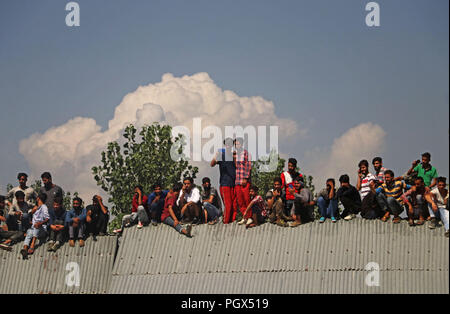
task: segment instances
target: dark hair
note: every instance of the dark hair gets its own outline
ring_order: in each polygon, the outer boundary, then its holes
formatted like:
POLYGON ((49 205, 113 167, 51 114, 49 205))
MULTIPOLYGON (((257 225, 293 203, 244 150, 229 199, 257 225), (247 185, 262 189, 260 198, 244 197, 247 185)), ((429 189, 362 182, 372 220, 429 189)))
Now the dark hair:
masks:
POLYGON ((243 146, 244 142, 244 138, 238 137, 234 140, 234 143, 238 142, 242 144, 243 146))
POLYGON ((18 180, 20 180, 20 178, 24 176, 27 180, 28 176, 26 173, 19 173, 17 177, 18 180))
POLYGON ((424 182, 424 181, 423 177, 416 177, 414 181, 418 180, 422 182, 424 182))
POLYGON ((183 182, 187 180, 191 182, 189 183, 193 184, 194 181, 192 177, 185 177, 183 180, 183 182))
POLYGON ((295 166, 297 166, 297 160, 294 158, 289 158, 288 163, 290 163, 294 165, 295 166))
POLYGON ((83 200, 79 197, 74 197, 72 202, 78 201, 81 205, 83 202, 83 200))
POLYGON ((52 177, 50 173, 51 172, 44 172, 43 174, 42 172, 41 179, 47 178, 45 179, 51 179, 52 177))
POLYGON ((179 192, 182 188, 182 184, 180 182, 176 182, 173 186, 172 189, 173 192, 179 192))
POLYGON ((444 182, 442 183, 446 184, 446 177, 438 177, 437 180, 437 182, 444 182))
POLYGON ((227 145, 227 143, 232 146, 234 142, 235 141, 231 138, 226 138, 225 140, 224 138, 223 144, 226 145, 227 145))
POLYGON ((23 191, 19 190, 14 193, 16 194, 14 194, 16 199, 19 198, 25 198, 25 193, 23 191))
POLYGON ((369 167, 368 161, 364 159, 365 160, 361 160, 358 165, 359 169, 362 165, 366 165, 364 166, 369 167))
POLYGON ((341 175, 339 179, 339 182, 342 183, 349 183, 350 181, 350 179, 348 175, 346 174, 342 175, 341 175))
POLYGON ((335 185, 335 181, 334 178, 329 178, 329 180, 328 178, 326 182, 330 182, 330 180, 333 184, 334 185, 335 185))
POLYGON ((142 185, 135 185, 134 189, 138 188, 141 192, 143 192, 143 188, 142 185))
POLYGON ((431 154, 428 152, 426 152, 422 154, 422 157, 425 157, 429 160, 431 160, 431 154))
POLYGON ((385 175, 388 174, 392 176, 393 178, 394 176, 394 172, 391 170, 386 170, 384 173, 385 175))
POLYGON ((154 190, 158 187, 162 188, 162 185, 158 182, 152 185, 152 190, 154 190))
POLYGON ((294 178, 293 181, 302 182, 303 183, 304 182, 303 177, 299 176, 298 176, 294 178))
POLYGON ((202 179, 202 183, 205 184, 206 182, 211 183, 211 181, 209 177, 205 177, 202 179))
POLYGON ((256 194, 259 190, 258 186, 254 185, 251 185, 249 189, 250 190, 252 190, 256 192, 256 194))
POLYGON ((273 182, 275 183, 276 182, 280 182, 278 183, 282 184, 282 179, 280 177, 275 177, 277 178, 274 178, 273 182))
POLYGON ((54 198, 54 203, 61 204, 61 205, 63 204, 63 200, 62 196, 59 196, 59 195, 54 198))
POLYGON ((372 164, 373 164, 378 161, 378 162, 382 163, 382 158, 380 157, 375 157, 374 159, 373 157, 372 164))
POLYGON ((0 202, 4 202, 6 198, 4 197, 6 196, 0 195, 0 202))
POLYGON ((47 195, 44 193, 40 193, 38 196, 39 199, 44 203, 45 203, 47 199, 47 195))

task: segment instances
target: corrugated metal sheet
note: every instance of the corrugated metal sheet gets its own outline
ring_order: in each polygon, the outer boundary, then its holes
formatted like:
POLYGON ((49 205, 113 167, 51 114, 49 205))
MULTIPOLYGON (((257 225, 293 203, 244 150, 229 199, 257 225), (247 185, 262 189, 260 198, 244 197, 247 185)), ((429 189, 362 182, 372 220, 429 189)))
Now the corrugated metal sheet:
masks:
POLYGON ((356 219, 349 222, 341 221, 335 224, 328 222, 322 225, 317 222, 293 228, 283 228, 269 224, 247 230, 243 226, 218 224, 214 226, 205 225, 195 226, 193 230, 194 238, 188 239, 166 225, 150 227, 139 230, 135 228, 127 229, 121 239, 117 259, 114 266, 112 283, 109 291, 115 293, 324 293, 449 293, 449 244, 448 239, 444 237, 442 228, 430 231, 426 226, 411 228, 404 221, 400 225, 356 219), (364 269, 369 262, 379 263, 380 271, 380 287, 370 287, 365 284, 365 278, 370 273, 364 269))
POLYGON ((0 249, 0 261, 1 265, 0 278, 0 293, 42 293, 46 294, 63 293, 106 293, 110 284, 116 246, 117 241, 117 237, 98 237, 98 241, 94 242, 90 239, 87 240, 84 248, 75 247, 71 248, 67 243, 63 246, 55 253, 46 252, 46 245, 40 246, 28 260, 23 260, 19 252, 22 247, 22 243, 15 245, 12 252, 7 252, 0 249), (66 276, 70 274, 73 269, 66 270, 66 265, 71 262, 75 262, 79 265, 80 283, 79 287, 66 285, 66 276))

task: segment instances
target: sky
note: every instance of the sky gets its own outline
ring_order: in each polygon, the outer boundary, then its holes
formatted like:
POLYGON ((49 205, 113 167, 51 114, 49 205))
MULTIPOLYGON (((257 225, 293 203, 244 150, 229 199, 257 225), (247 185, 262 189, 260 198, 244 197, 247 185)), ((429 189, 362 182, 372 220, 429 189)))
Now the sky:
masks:
MULTIPOLYGON (((351 0, 346 1, 250 0, 206 1, 80 0, 80 27, 68 27, 65 23, 67 1, 39 0, 0 1, 0 193, 5 194, 7 183, 17 184, 17 172, 29 172, 31 182, 46 170, 52 172, 55 183, 70 191, 79 191, 86 199, 97 190, 89 169, 98 163, 100 153, 109 141, 118 139, 126 123, 143 124, 154 121, 190 126, 193 118, 201 116, 206 125, 276 125, 280 127, 279 149, 283 157, 297 157, 302 173, 314 175, 316 187, 321 186, 326 178, 348 173, 355 184, 358 160, 382 156, 385 166, 402 175, 424 151, 429 151, 439 174, 448 177, 449 171, 449 41, 449 3, 445 0, 376 1, 380 7, 380 27, 368 27, 365 22, 367 1, 351 0)), ((199 176, 211 175, 217 183, 217 169, 210 170, 203 162, 199 176)))

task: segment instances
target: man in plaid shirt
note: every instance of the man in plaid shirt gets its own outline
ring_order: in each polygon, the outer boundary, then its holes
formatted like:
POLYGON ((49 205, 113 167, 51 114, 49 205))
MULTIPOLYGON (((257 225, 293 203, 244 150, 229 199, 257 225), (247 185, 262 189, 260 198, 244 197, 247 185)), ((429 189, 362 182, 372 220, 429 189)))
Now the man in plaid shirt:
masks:
POLYGON ((376 185, 376 187, 378 187, 382 185, 385 182, 384 175, 387 168, 383 167, 382 160, 382 158, 380 157, 376 157, 372 160, 372 164, 374 168, 375 172, 373 173, 377 180, 376 185))
MULTIPOLYGON (((251 163, 250 156, 247 150, 243 146, 244 142, 244 138, 236 138, 235 142, 236 154, 236 175, 235 186, 236 196, 239 208, 242 214, 244 214, 250 202, 250 196, 249 191, 250 185, 251 163)), ((247 220, 252 217, 251 209, 243 218, 247 220)))

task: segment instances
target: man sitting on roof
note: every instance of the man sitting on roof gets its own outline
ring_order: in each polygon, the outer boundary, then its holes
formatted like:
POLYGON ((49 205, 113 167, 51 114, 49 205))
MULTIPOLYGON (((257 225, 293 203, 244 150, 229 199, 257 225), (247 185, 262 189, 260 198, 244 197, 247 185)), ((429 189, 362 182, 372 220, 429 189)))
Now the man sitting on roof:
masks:
POLYGON ((176 229, 180 233, 187 236, 187 237, 191 237, 191 231, 192 227, 193 226, 189 225, 185 228, 183 228, 179 221, 181 218, 181 213, 177 204, 177 201, 179 197, 180 192, 183 186, 181 183, 175 183, 172 189, 165 200, 165 205, 161 217, 161 221, 166 224, 176 229))

